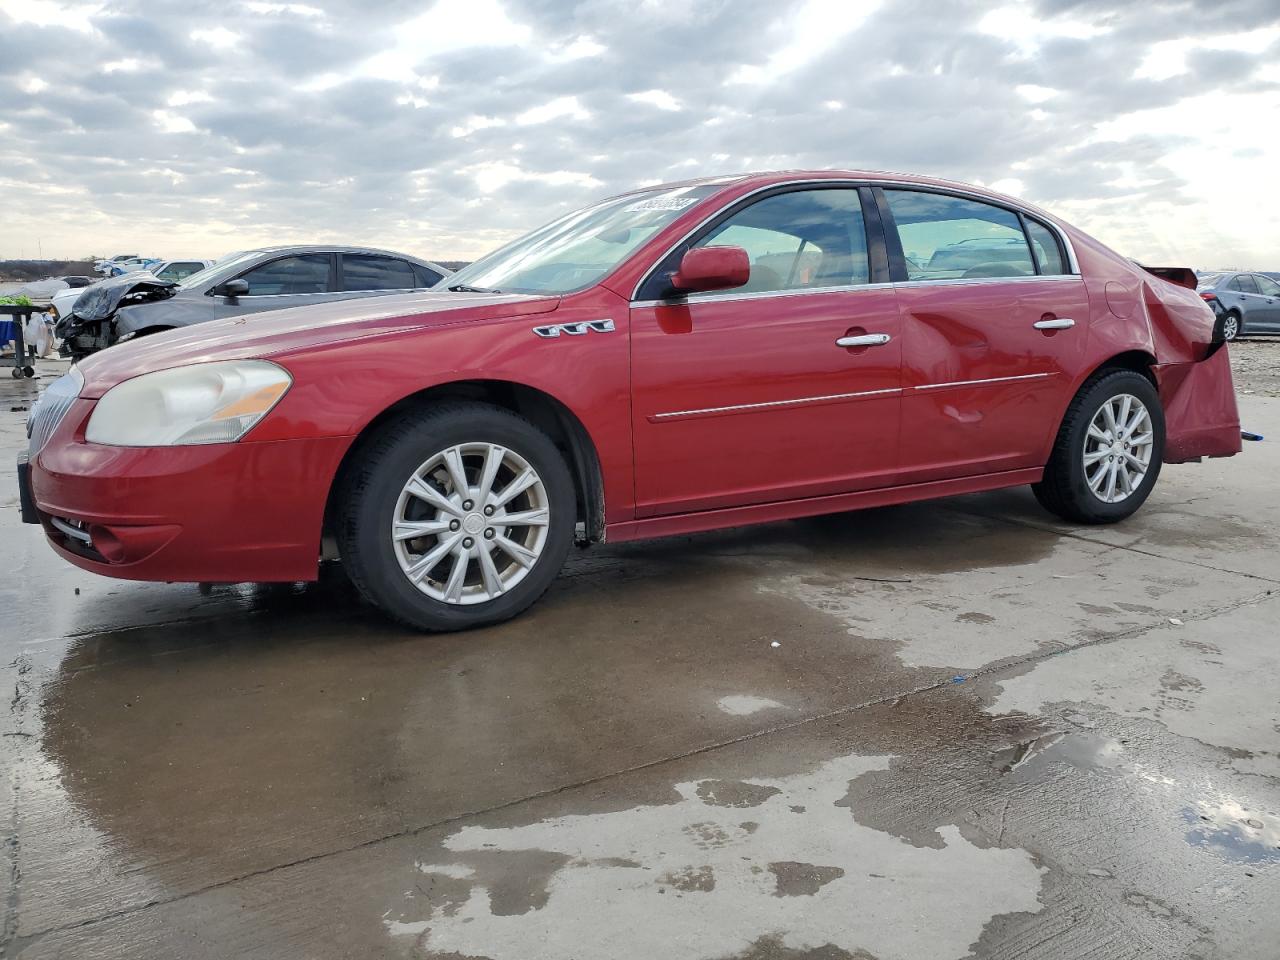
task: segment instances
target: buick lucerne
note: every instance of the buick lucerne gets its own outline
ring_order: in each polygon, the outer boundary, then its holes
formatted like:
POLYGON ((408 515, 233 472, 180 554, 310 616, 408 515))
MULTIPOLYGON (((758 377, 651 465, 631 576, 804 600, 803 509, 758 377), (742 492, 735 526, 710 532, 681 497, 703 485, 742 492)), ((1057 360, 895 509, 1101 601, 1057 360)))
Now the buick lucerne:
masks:
POLYGON ((572 212, 467 267, 432 291, 320 304, 160 334, 95 354, 50 387, 33 409, 19 473, 25 520, 42 524, 51 546, 73 564, 108 576, 163 581, 294 581, 316 579, 322 552, 336 553, 362 594, 389 614, 420 629, 447 630, 497 622, 528 608, 553 581, 572 543, 672 535, 1027 484, 1045 508, 1077 524, 1118 522, 1146 500, 1164 464, 1234 455, 1241 443, 1224 332, 1186 269, 1141 267, 1045 211, 983 189, 914 176, 824 171, 737 176, 646 188, 572 212))

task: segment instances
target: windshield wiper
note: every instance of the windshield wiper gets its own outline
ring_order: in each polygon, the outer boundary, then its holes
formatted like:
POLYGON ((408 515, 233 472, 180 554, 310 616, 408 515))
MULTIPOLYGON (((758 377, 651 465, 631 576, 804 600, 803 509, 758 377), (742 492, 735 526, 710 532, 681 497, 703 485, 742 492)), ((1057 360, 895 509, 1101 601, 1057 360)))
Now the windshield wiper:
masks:
POLYGON ((479 287, 466 284, 456 284, 447 287, 447 291, 454 292, 486 293, 499 294, 501 290, 479 287))

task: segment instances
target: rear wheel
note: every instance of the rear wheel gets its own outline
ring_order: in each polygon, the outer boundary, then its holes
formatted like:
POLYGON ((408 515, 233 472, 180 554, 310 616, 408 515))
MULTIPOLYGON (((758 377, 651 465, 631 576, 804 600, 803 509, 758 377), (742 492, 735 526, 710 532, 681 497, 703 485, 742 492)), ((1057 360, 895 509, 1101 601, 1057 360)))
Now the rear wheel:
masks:
POLYGON ((1063 421, 1042 481, 1032 486, 1037 499, 1048 510, 1070 521, 1092 524, 1113 523, 1132 515, 1146 500, 1159 475, 1164 450, 1165 426, 1158 394, 1148 378, 1129 370, 1103 371, 1085 384, 1072 402, 1063 421))
POLYGON ((576 513, 573 483, 564 459, 549 438, 524 419, 504 409, 480 403, 448 404, 391 420, 360 450, 343 486, 337 535, 343 562, 352 581, 368 599, 394 617, 416 628, 435 631, 456 630, 499 622, 520 613, 540 597, 557 574, 571 544, 576 513))
POLYGON ((1223 339, 1230 342, 1240 336, 1243 331, 1243 324, 1241 316, 1239 312, 1235 310, 1231 310, 1225 316, 1223 320, 1223 339))

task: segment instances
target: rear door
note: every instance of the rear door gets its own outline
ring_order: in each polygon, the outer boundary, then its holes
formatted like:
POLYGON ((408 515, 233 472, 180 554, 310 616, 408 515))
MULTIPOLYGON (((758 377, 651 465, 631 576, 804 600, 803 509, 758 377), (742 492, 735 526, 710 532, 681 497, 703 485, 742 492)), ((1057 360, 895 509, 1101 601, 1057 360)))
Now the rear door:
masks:
POLYGON ((407 292, 423 288, 414 272, 414 266, 404 259, 384 255, 343 253, 339 255, 343 290, 349 296, 366 296, 399 292, 407 292))
POLYGON ((642 288, 631 312, 633 415, 637 514, 643 517, 825 495, 889 484, 896 469, 900 374, 899 321, 878 222, 869 231, 858 188, 840 186, 783 189, 740 205, 708 224, 665 259, 642 288), (668 298, 664 281, 689 246, 730 245, 746 248, 751 261, 751 278, 743 288, 668 298), (846 346, 837 341, 860 336, 865 341, 846 346))
POLYGON ((1083 371, 1090 307, 1082 277, 1072 273, 1064 243, 1053 229, 1010 208, 947 192, 926 189, 886 188, 880 193, 902 321, 903 367, 902 482, 910 483, 994 473, 1043 465, 1070 397, 1073 383, 1083 371))

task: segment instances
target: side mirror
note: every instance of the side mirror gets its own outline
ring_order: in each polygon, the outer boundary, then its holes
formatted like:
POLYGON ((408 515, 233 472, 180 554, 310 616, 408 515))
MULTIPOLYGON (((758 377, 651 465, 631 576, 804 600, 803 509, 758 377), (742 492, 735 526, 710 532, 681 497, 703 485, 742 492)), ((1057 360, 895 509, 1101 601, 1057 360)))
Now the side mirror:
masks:
POLYGON ((249 284, 247 280, 241 279, 235 279, 226 282, 219 289, 220 294, 230 299, 235 299, 241 296, 247 295, 249 291, 249 284))
POLYGON ((741 286, 747 283, 750 277, 750 261, 746 250, 737 246, 709 246, 689 250, 684 254, 679 268, 670 278, 671 285, 677 292, 688 292, 722 290, 741 286))

